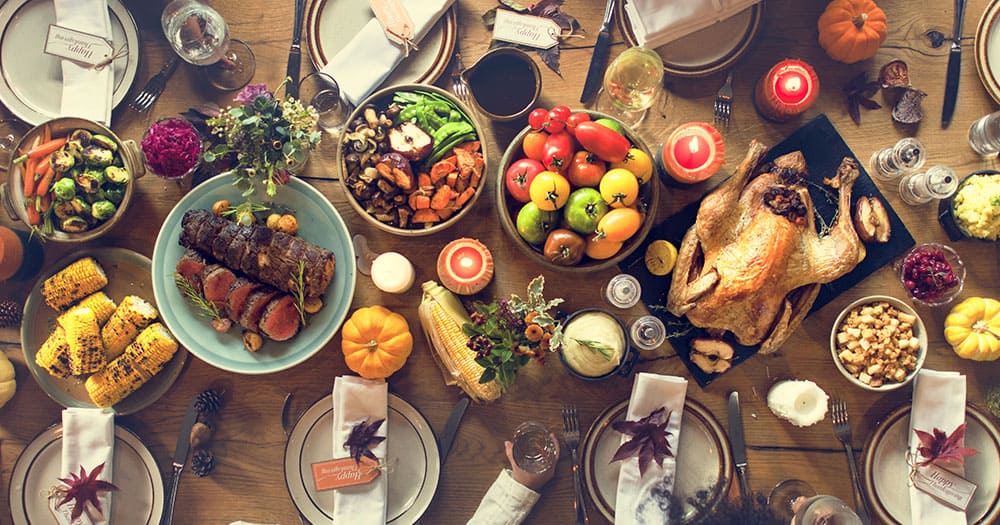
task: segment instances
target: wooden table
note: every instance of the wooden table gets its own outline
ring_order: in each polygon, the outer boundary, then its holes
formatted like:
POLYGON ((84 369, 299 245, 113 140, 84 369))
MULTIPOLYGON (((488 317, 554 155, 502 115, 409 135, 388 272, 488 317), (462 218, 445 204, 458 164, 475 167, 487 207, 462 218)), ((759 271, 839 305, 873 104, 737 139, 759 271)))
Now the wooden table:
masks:
MULTIPOLYGON (((946 2, 884 2, 891 26, 889 38, 875 59, 848 66, 831 61, 816 44, 816 21, 825 3, 768 0, 760 37, 734 69, 734 117, 725 137, 730 154, 714 185, 732 171, 752 138, 774 145, 811 117, 825 112, 860 159, 913 133, 928 146, 928 164, 948 164, 960 175, 996 164, 980 159, 966 144, 967 128, 974 119, 996 109, 977 77, 971 45, 977 19, 987 0, 970 0, 965 25, 966 47, 954 124, 942 131, 939 118, 944 88, 947 47, 933 49, 923 34, 933 28, 950 35, 952 11, 946 2), (897 57, 908 62, 913 84, 927 92, 924 122, 911 128, 892 123, 888 109, 864 112, 858 127, 848 117, 840 87, 861 71, 875 77, 881 65, 897 57), (751 107, 751 87, 772 64, 790 55, 804 59, 817 69, 823 86, 819 101, 801 120, 779 125, 763 122, 751 107)), ((239 519, 270 523, 296 523, 297 515, 284 484, 282 467, 285 438, 279 419, 284 394, 294 392, 294 410, 299 411, 331 391, 333 376, 348 373, 341 356, 339 335, 308 362, 284 372, 263 376, 234 376, 191 357, 173 388, 149 409, 118 420, 140 434, 166 476, 182 413, 194 394, 220 380, 231 387, 234 400, 225 408, 214 446, 220 464, 209 478, 183 477, 175 523, 226 523, 239 519)), ((792 477, 807 480, 817 491, 852 500, 846 460, 828 421, 800 430, 776 419, 766 407, 765 394, 778 378, 810 379, 848 401, 855 432, 854 449, 861 450, 880 418, 911 398, 910 387, 879 396, 851 385, 833 369, 828 348, 829 331, 836 314, 855 298, 876 293, 904 296, 893 269, 885 267, 808 318, 778 353, 751 358, 704 389, 692 382, 687 395, 708 407, 725 424, 725 395, 734 389, 742 393, 752 489, 766 493, 780 480, 792 477)), ((465 522, 505 461, 501 444, 521 421, 535 419, 559 429, 562 403, 577 403, 584 428, 608 406, 628 397, 633 378, 615 378, 597 383, 575 379, 553 358, 543 366, 528 365, 499 402, 469 408, 423 523, 465 522)), ((333 202, 353 232, 367 235, 375 252, 396 249, 415 261, 419 281, 436 278, 432 262, 445 243, 460 235, 477 237, 493 249, 499 274, 481 298, 521 293, 532 276, 545 274, 548 294, 566 297, 568 310, 601 305, 600 288, 616 271, 598 272, 585 278, 549 271, 521 257, 497 224, 492 194, 485 194, 470 217, 451 230, 425 238, 403 239, 376 231, 350 209, 338 184, 324 177, 335 172, 331 139, 309 163, 304 177, 333 202)), ((418 327, 419 286, 402 296, 382 294, 364 276, 359 276, 352 307, 382 304, 405 315, 419 340, 406 366, 390 378, 390 388, 417 407, 438 433, 461 391, 444 386, 418 327)), ((17 455, 35 435, 59 419, 61 408, 46 396, 27 371, 16 328, 0 330, 0 349, 15 362, 19 388, 16 397, 0 411, 0 508, 8 508, 8 484, 17 455)), ((293 18, 291 0, 275 9, 275 2, 218 0, 212 3, 229 20, 232 34, 251 43, 258 59, 255 81, 275 86, 284 74, 293 18)), ((181 195, 174 185, 149 176, 141 180, 126 221, 91 245, 125 247, 150 256, 158 227, 181 195)), ((562 52, 562 77, 544 67, 541 106, 577 105, 603 9, 602 1, 566 2, 564 9, 579 19, 587 35, 562 52)), ((114 113, 114 130, 124 138, 138 139, 153 121, 209 99, 225 105, 232 95, 212 91, 192 67, 182 64, 152 111, 140 115, 122 108, 114 113)), ((659 141, 678 123, 711 119, 713 98, 723 79, 719 76, 700 80, 666 79, 670 94, 664 106, 647 117, 643 135, 659 141)), ((968 400, 979 404, 1000 373, 1000 363, 976 364, 958 359, 943 340, 941 327, 948 308, 917 307, 930 332, 926 368, 960 371, 968 375, 968 400)), ((950 242, 968 264, 964 296, 997 295, 1000 271, 1000 243, 950 242)), ((129 1, 142 30, 142 58, 135 93, 171 53, 159 29, 159 4, 129 1)), ((565 456, 527 523, 562 524, 572 521, 573 488, 569 461, 565 456)), ((487 50, 490 37, 479 16, 496 3, 490 0, 459 0, 460 48, 468 63, 487 50)), ((881 187, 918 242, 948 241, 930 205, 910 207, 901 202, 893 188, 881 187)), ((639 364, 636 370, 690 376, 668 344, 639 364)), ((697 198, 701 190, 663 187, 658 221, 697 198)), ((494 167, 520 123, 488 127, 489 165, 494 167)), ((24 299, 32 283, 7 282, 0 296, 24 299)), ((47 244, 45 260, 50 263, 75 247, 47 244)), ((646 312, 640 306, 621 313, 627 323, 646 312)), ((625 48, 616 29, 612 56, 625 48)), ((593 523, 604 522, 592 508, 593 523)), ((305 59, 303 74, 312 69, 305 59)))

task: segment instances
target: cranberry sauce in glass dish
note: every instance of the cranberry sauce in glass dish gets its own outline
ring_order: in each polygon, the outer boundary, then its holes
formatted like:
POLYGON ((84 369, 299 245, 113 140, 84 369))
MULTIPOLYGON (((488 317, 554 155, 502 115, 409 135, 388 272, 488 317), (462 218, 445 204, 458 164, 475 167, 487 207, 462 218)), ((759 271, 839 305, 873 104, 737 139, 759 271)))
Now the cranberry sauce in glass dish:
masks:
POLYGON ((965 274, 965 267, 959 255, 949 246, 933 243, 924 243, 916 246, 906 254, 900 267, 900 280, 909 297, 920 304, 932 307, 949 303, 962 291, 965 274))

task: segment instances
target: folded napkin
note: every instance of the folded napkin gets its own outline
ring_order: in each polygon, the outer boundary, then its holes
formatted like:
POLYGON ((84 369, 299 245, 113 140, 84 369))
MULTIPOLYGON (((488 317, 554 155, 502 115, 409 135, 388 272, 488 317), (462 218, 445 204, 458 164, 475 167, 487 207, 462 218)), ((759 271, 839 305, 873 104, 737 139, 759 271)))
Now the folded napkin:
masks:
MULTIPOLYGON (((342 447, 354 426, 366 420, 371 421, 387 418, 388 410, 387 383, 381 380, 368 380, 353 376, 340 376, 335 379, 333 391, 333 436, 334 458, 346 457, 349 452, 342 447)), ((334 523, 349 523, 355 525, 384 524, 386 519, 387 482, 385 472, 370 483, 339 488, 334 491, 334 523)), ((381 461, 386 458, 388 440, 384 440, 371 450, 381 461)), ((377 435, 386 437, 388 428, 387 419, 378 430, 377 435)))
MULTIPOLYGON (((60 477, 66 478, 73 474, 79 475, 81 466, 89 473, 95 468, 103 463, 104 469, 98 478, 113 483, 114 433, 114 416, 112 412, 95 408, 66 408, 62 414, 62 443, 60 477)), ((111 514, 111 493, 102 493, 100 498, 105 519, 91 522, 85 514, 72 524, 108 525, 111 514)), ((68 523, 69 514, 73 506, 72 501, 59 508, 60 515, 65 517, 66 521, 59 519, 60 523, 68 523)))
MULTIPOLYGON (((918 458, 917 448, 920 442, 913 430, 917 429, 931 433, 937 427, 948 434, 965 421, 966 393, 966 377, 957 372, 937 371, 923 369, 915 376, 908 439, 910 453, 913 458, 918 458)), ((965 513, 947 506, 911 485, 909 489, 911 516, 911 522, 915 524, 954 525, 965 525, 967 521, 965 513)), ((964 469, 948 468, 957 474, 964 475, 964 469)))
MULTIPOLYGON (((676 461, 674 457, 666 457, 661 467, 654 460, 646 467, 644 475, 640 478, 637 458, 626 459, 622 462, 618 482, 615 516, 615 524, 667 523, 667 509, 661 511, 660 500, 651 491, 673 490, 676 461)), ((665 407, 670 414, 667 430, 670 434, 668 438, 672 452, 676 454, 680 439, 681 423, 687 388, 687 380, 679 377, 645 373, 639 373, 636 377, 629 403, 626 419, 632 421, 643 418, 661 407, 665 407)), ((630 438, 622 435, 622 444, 630 438)))
MULTIPOLYGON (((62 63, 63 86, 60 115, 84 118, 110 125, 113 93, 114 71, 113 64, 98 69, 63 58, 62 63)), ((56 14, 56 25, 105 38, 110 41, 112 37, 110 16, 106 0, 53 0, 56 14)))
MULTIPOLYGON (((373 17, 351 41, 332 58, 321 70, 335 78, 344 96, 355 106, 370 94, 375 91, 405 57, 404 49, 387 38, 379 21, 373 17)), ((409 13, 414 26, 414 35, 413 42, 419 46, 421 41, 438 20, 452 4, 455 0, 404 0, 403 4, 409 13)))
POLYGON ((626 0, 625 9, 639 45, 651 48, 655 48, 676 40, 728 18, 760 2, 759 0, 626 0))

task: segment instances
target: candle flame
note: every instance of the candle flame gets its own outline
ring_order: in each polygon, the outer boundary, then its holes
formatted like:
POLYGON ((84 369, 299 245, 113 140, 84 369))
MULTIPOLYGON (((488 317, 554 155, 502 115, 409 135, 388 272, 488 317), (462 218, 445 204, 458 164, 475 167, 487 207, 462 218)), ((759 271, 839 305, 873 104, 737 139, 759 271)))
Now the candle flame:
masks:
POLYGON ((784 86, 785 90, 791 93, 799 91, 802 87, 802 78, 797 75, 790 75, 786 80, 784 86))

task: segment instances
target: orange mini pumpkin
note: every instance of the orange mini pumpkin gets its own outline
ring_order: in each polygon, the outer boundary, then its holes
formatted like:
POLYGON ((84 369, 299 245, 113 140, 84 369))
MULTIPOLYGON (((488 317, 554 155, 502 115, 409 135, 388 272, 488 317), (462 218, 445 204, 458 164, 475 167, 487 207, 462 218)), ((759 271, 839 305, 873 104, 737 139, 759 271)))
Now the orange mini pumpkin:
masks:
POLYGON ((367 379, 383 379, 394 373, 404 365, 412 350, 413 340, 407 321, 402 315, 393 312, 382 306, 377 305, 356 310, 345 323, 342 329, 342 349, 348 368, 367 379))
POLYGON ((871 0, 832 0, 818 20, 819 44, 832 59, 849 64, 873 57, 887 36, 887 21, 885 13, 871 0))

